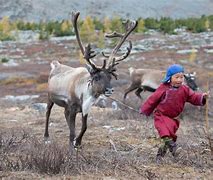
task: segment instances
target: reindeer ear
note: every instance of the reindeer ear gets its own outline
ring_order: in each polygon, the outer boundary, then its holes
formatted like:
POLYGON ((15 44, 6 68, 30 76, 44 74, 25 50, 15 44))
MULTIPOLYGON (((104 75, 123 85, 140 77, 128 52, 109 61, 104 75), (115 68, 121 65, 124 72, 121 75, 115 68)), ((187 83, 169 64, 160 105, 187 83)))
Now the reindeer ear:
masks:
POLYGON ((196 72, 194 71, 192 74, 192 76, 196 76, 196 72))

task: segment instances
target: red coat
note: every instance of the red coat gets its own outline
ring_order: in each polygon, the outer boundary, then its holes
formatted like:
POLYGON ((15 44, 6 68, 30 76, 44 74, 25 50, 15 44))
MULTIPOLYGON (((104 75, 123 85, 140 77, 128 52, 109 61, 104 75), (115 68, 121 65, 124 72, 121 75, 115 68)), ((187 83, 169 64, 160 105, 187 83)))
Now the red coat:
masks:
POLYGON ((176 137, 176 132, 179 126, 179 122, 176 118, 183 110, 185 103, 188 102, 194 105, 201 106, 205 104, 205 99, 203 99, 203 97, 202 93, 198 93, 191 90, 188 86, 184 85, 178 88, 174 88, 169 84, 164 84, 162 83, 154 93, 146 100, 144 104, 141 105, 140 112, 141 113, 147 116, 151 115, 151 114, 154 110, 154 122, 155 126, 159 133, 160 137, 162 137, 166 136, 171 137, 176 141, 177 135, 176 137))

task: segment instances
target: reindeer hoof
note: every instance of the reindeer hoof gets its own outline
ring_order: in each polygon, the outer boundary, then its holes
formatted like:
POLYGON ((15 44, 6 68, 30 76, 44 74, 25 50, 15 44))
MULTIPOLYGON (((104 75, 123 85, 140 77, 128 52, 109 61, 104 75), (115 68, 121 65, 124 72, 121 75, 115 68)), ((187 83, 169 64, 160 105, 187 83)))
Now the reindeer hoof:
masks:
POLYGON ((82 148, 81 144, 75 139, 74 138, 73 144, 74 148, 76 151, 82 148))
POLYGON ((50 144, 51 142, 48 137, 44 137, 44 143, 46 144, 50 144))
POLYGON ((44 144, 50 144, 52 142, 49 140, 44 142, 46 143, 44 144))
POLYGON ((82 149, 82 146, 77 144, 75 144, 74 147, 75 151, 76 150, 82 149))

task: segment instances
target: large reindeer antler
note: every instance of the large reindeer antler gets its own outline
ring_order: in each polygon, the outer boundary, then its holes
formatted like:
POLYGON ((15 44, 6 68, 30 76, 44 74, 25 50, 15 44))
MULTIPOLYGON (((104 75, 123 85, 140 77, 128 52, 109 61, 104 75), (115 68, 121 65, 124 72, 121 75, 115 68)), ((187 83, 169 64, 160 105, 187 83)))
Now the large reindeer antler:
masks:
POLYGON ((97 67, 96 66, 90 59, 95 57, 96 55, 92 49, 91 48, 90 44, 89 44, 84 48, 81 41, 79 33, 77 24, 77 20, 80 14, 80 12, 74 13, 73 11, 72 14, 72 21, 78 44, 82 53, 83 54, 85 59, 94 70, 106 69, 109 72, 116 78, 117 78, 117 76, 115 72, 116 70, 115 66, 121 61, 125 59, 129 56, 130 53, 132 48, 132 44, 130 40, 129 42, 129 46, 127 48, 127 52, 122 55, 123 56, 117 57, 116 58, 116 54, 120 48, 132 31, 136 28, 137 24, 137 21, 127 21, 125 24, 125 28, 126 32, 123 34, 115 32, 114 32, 111 34, 106 34, 105 37, 110 38, 120 37, 120 41, 117 44, 112 51, 110 55, 105 55, 105 53, 103 51, 102 53, 104 57, 108 58, 108 62, 107 64, 105 59, 103 65, 101 68, 97 67))
POLYGON ((127 31, 123 34, 115 32, 114 32, 110 34, 106 34, 105 37, 109 38, 113 38, 118 37, 120 38, 120 40, 116 46, 115 46, 110 55, 105 55, 104 51, 103 53, 102 51, 103 56, 108 58, 108 68, 111 69, 121 61, 125 59, 129 56, 130 53, 132 48, 132 44, 130 40, 129 43, 129 47, 127 47, 127 52, 123 54, 123 55, 119 57, 115 57, 116 54, 120 48, 132 31, 136 28, 137 24, 137 21, 130 21, 128 20, 125 24, 125 29, 127 31))
POLYGON ((73 25, 77 40, 78 43, 81 51, 85 59, 94 70, 99 69, 95 66, 96 65, 92 63, 90 59, 95 57, 97 55, 93 53, 95 52, 93 50, 92 52, 91 46, 89 43, 85 48, 83 47, 81 39, 79 33, 77 23, 78 18, 80 14, 80 12, 74 13, 73 11, 72 13, 72 21, 73 25))

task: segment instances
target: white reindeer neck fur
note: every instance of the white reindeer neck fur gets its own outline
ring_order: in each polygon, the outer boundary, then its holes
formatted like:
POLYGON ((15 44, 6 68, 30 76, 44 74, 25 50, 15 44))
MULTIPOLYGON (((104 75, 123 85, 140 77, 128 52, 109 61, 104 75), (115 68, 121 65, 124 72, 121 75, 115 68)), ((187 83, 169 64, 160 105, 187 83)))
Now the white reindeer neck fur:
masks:
POLYGON ((82 97, 82 112, 83 116, 87 114, 90 110, 93 104, 94 104, 98 97, 93 96, 92 91, 91 83, 90 82, 91 78, 90 76, 88 72, 88 74, 89 76, 85 76, 85 77, 80 79, 80 83, 77 83, 77 86, 75 86, 75 93, 78 99, 81 99, 82 97))

